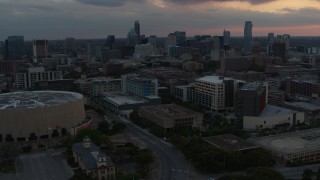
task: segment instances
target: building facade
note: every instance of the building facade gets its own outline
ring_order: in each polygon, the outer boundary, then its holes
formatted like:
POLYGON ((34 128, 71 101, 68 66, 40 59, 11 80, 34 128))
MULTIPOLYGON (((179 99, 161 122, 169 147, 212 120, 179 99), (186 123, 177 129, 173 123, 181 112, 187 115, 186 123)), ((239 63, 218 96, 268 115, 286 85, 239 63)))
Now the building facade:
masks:
POLYGON ((140 108, 139 113, 140 118, 147 122, 145 123, 150 123, 160 128, 165 132, 173 132, 175 129, 183 127, 192 128, 202 128, 203 114, 191 110, 175 104, 164 104, 166 105, 148 106, 144 106, 140 108))
POLYGON ((152 96, 158 96, 158 80, 156 79, 145 78, 141 76, 134 74, 129 74, 121 76, 122 90, 123 94, 124 93, 130 94, 141 97, 152 96))
POLYGON ((61 71, 46 71, 45 72, 44 67, 38 67, 34 68, 30 68, 29 67, 28 72, 19 72, 14 74, 14 88, 19 89, 26 89, 34 87, 34 83, 38 81, 49 80, 47 81, 54 80, 59 80, 63 79, 63 75, 61 71))
POLYGON ((8 60, 22 60, 24 55, 24 36, 9 36, 5 42, 5 59, 8 60))
POLYGON ((249 54, 247 53, 251 52, 253 43, 252 33, 252 29, 253 25, 251 21, 247 21, 245 22, 244 33, 244 44, 243 49, 245 54, 249 54))
POLYGON ((48 56, 48 41, 46 40, 33 40, 33 61, 37 63, 37 62, 41 62, 43 58, 47 58, 48 56))
POLYGON ((235 115, 239 117, 246 116, 259 116, 264 109, 267 101, 267 97, 266 88, 261 82, 252 82, 246 84, 236 91, 235 98, 235 115))

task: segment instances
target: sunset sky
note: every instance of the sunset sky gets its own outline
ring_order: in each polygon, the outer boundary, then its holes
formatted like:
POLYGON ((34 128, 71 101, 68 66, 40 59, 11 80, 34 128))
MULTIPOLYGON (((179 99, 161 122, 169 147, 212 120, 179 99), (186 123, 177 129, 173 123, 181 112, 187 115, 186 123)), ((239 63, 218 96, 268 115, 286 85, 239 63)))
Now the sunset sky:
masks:
POLYGON ((320 0, 241 0, 237 1, 233 0, 24 0, 0 0, 0 20, 1 24, 0 33, 0 40, 4 40, 8 35, 24 35, 27 40, 40 38, 53 39, 64 39, 65 37, 86 38, 104 38, 109 34, 113 34, 117 37, 125 37, 130 29, 133 25, 135 20, 140 20, 141 34, 150 35, 165 36, 169 33, 178 30, 187 32, 187 36, 192 36, 198 34, 221 35, 224 28, 231 31, 231 36, 243 36, 243 28, 245 20, 249 20, 253 22, 253 32, 254 36, 266 36, 268 32, 273 32, 276 34, 282 34, 287 33, 293 36, 320 36, 320 0))

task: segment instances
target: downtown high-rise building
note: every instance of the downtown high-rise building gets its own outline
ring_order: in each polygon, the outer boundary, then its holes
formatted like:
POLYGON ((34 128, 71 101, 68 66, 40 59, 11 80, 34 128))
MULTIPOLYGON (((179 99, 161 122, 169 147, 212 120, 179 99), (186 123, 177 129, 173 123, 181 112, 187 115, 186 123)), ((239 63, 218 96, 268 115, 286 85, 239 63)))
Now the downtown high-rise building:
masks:
POLYGON ((228 31, 224 30, 223 34, 224 44, 225 45, 230 45, 230 31, 228 31))
POLYGON ((270 33, 272 32, 268 33, 268 37, 267 48, 267 54, 271 54, 272 52, 274 40, 275 36, 274 38, 274 33, 270 33))
POLYGON ((182 46, 183 44, 186 39, 186 32, 182 31, 175 31, 174 33, 176 37, 176 45, 178 46, 182 46))
POLYGON ((5 42, 5 59, 8 60, 19 60, 23 59, 24 53, 24 36, 9 36, 5 42))
POLYGON ((253 43, 252 31, 253 25, 251 21, 247 21, 245 22, 244 33, 244 41, 243 50, 245 54, 249 54, 251 52, 253 43))
POLYGON ((115 42, 115 36, 113 35, 108 35, 107 39, 106 40, 105 47, 109 48, 111 51, 113 49, 113 45, 115 42))
POLYGON ((127 33, 127 38, 129 45, 134 46, 137 44, 138 44, 138 37, 136 31, 135 32, 134 28, 131 28, 128 34, 127 33))
POLYGON ((37 62, 41 62, 42 60, 42 58, 47 58, 48 56, 48 41, 46 40, 33 40, 33 61, 37 63, 37 62))
POLYGON ((134 27, 134 31, 135 31, 137 35, 138 43, 139 45, 141 43, 140 32, 140 24, 138 20, 136 22, 135 20, 134 27))

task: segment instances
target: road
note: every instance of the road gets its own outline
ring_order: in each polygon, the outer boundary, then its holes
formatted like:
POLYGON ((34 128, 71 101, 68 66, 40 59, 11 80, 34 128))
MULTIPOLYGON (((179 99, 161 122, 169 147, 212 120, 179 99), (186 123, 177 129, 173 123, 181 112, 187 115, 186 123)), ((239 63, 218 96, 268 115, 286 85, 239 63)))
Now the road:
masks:
POLYGON ((275 168, 275 170, 276 170, 283 174, 287 179, 298 180, 302 179, 302 175, 304 170, 306 169, 310 169, 314 172, 317 172, 319 168, 320 165, 319 164, 315 164, 313 165, 309 165, 294 167, 289 167, 275 168))
POLYGON ((113 120, 125 122, 127 126, 125 133, 130 137, 135 140, 142 142, 145 146, 152 150, 159 160, 160 161, 161 171, 159 180, 179 180, 208 179, 195 172, 188 161, 184 158, 182 154, 180 154, 174 146, 149 133, 145 130, 137 126, 127 119, 121 118, 109 112, 106 112, 106 117, 113 120))
POLYGON ((13 178, 16 180, 62 180, 69 179, 73 174, 72 170, 63 159, 62 151, 48 150, 48 151, 32 153, 32 154, 21 155, 17 158, 16 163, 16 176, 13 178))

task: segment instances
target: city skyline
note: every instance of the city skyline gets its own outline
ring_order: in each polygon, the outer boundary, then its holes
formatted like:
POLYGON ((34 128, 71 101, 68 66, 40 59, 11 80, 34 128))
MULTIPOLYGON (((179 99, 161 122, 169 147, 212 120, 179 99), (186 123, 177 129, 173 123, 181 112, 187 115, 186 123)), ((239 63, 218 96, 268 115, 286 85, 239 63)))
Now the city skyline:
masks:
POLYGON ((135 21, 138 20, 140 23, 141 34, 148 36, 154 34, 158 36, 167 36, 170 32, 179 31, 186 31, 188 37, 199 34, 218 35, 222 35, 224 29, 230 31, 232 36, 243 36, 243 25, 245 21, 251 21, 254 23, 253 36, 267 36, 269 31, 278 34, 290 34, 293 36, 319 36, 320 20, 317 18, 320 14, 320 0, 306 0, 302 2, 297 0, 242 0, 238 1, 230 0, 223 1, 219 0, 145 0, 45 0, 31 0, 26 2, 17 0, 0 0, 0 19, 2 23, 2 28, 0 31, 0 40, 5 40, 7 36, 16 35, 23 35, 26 40, 39 39, 63 39, 67 37, 84 38, 106 38, 108 34, 113 34, 118 38, 125 37, 135 21))

